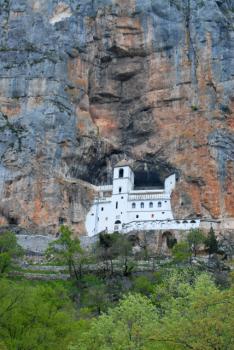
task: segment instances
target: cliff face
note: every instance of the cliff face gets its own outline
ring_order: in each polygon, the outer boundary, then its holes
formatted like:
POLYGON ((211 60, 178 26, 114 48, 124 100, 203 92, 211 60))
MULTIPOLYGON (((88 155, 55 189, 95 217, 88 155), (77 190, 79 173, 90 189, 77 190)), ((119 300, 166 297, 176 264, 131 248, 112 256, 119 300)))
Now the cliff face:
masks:
POLYGON ((125 155, 134 160, 137 184, 160 182, 173 171, 177 172, 178 182, 173 197, 174 212, 176 217, 195 216, 214 218, 234 218, 234 161, 233 68, 232 63, 234 36, 233 18, 234 4, 232 0, 65 0, 0 0, 0 172, 0 224, 15 223, 34 230, 55 233, 60 223, 67 222, 78 233, 83 233, 83 221, 93 197, 93 189, 82 180, 97 184, 109 180, 112 165, 125 155))

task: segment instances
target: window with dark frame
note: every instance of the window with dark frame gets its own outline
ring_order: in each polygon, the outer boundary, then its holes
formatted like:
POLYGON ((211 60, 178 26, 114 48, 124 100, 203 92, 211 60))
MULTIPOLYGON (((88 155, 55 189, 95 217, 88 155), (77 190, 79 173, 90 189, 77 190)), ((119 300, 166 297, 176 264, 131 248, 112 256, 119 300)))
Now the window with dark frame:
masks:
POLYGON ((121 168, 119 171, 119 178, 123 178, 124 174, 124 169, 121 168))

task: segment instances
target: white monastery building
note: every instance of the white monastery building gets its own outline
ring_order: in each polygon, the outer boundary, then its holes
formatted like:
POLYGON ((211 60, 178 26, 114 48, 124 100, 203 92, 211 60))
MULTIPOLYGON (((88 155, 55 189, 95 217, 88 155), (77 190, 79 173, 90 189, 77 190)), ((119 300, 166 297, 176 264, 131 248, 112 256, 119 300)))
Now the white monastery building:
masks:
POLYGON ((130 165, 127 161, 123 160, 114 167, 113 178, 113 185, 96 186, 97 194, 88 214, 86 220, 86 229, 89 236, 93 236, 101 232, 105 232, 112 233, 116 231, 126 233, 135 230, 161 230, 168 229, 187 230, 199 227, 200 223, 200 219, 190 220, 178 220, 174 219, 171 207, 171 194, 176 184, 176 176, 174 174, 166 178, 164 182, 164 189, 158 189, 152 188, 141 190, 134 190, 134 173, 130 165))

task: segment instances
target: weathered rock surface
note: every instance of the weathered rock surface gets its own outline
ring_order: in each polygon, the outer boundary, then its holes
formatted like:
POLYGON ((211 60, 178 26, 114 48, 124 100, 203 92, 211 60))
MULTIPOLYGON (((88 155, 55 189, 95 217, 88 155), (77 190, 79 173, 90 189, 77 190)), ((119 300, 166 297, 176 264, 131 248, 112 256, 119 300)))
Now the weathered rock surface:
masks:
POLYGON ((111 166, 125 155, 135 160, 136 179, 139 185, 147 180, 149 185, 162 182, 165 176, 176 170, 178 177, 177 189, 173 195, 174 212, 176 217, 193 216, 224 219, 234 217, 234 175, 233 54, 234 32, 233 21, 234 5, 233 0, 76 0, 0 0, 0 224, 17 224, 36 232, 57 233, 59 224, 67 222, 79 234, 84 233, 83 221, 93 197, 93 188, 81 180, 96 183, 110 181, 111 166))

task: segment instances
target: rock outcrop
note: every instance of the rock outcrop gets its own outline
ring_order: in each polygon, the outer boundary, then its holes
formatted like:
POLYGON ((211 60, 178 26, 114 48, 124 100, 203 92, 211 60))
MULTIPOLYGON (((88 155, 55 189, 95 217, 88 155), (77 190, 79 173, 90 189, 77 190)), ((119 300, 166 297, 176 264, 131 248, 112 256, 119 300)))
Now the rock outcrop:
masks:
POLYGON ((234 175, 233 54, 234 32, 233 21, 234 5, 232 0, 56 0, 0 0, 0 215, 0 224, 17 224, 36 232, 56 233, 61 222, 72 225, 76 233, 84 234, 84 219, 94 194, 93 188, 85 182, 96 184, 110 181, 111 167, 124 156, 133 159, 138 184, 147 181, 150 185, 163 182, 164 177, 175 171, 178 178, 177 188, 173 195, 173 206, 176 217, 198 216, 224 220, 234 218, 234 175))

